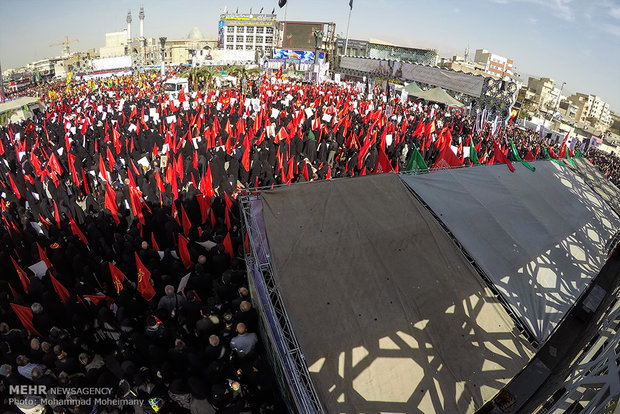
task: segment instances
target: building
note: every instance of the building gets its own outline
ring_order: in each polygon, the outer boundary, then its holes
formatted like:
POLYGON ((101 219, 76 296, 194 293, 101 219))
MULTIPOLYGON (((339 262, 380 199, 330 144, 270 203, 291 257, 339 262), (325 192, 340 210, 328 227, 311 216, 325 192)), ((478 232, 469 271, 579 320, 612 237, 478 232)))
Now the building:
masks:
POLYGON ((121 56, 126 54, 128 42, 126 30, 115 32, 110 32, 105 34, 105 45, 99 49, 99 54, 101 58, 110 57, 114 57, 121 56))
MULTIPOLYGON (((398 60, 413 63, 431 65, 436 65, 438 61, 437 51, 432 49, 424 49, 400 46, 380 40, 371 38, 367 41, 350 39, 349 40, 346 56, 363 57, 378 59, 398 60)), ((344 56, 346 39, 340 37, 336 39, 336 51, 338 56, 344 56)))
POLYGON ((197 27, 194 27, 185 38, 177 39, 167 39, 165 43, 164 52, 164 59, 167 64, 190 64, 195 63, 196 57, 202 53, 201 51, 205 49, 211 49, 216 45, 216 41, 207 39, 197 27))
POLYGON ((274 38, 276 22, 276 14, 248 14, 226 13, 219 16, 217 48, 227 50, 251 50, 256 52, 260 56, 264 56, 271 57, 274 46, 274 38))
POLYGON ((529 77, 527 87, 522 87, 519 92, 516 100, 524 106, 529 106, 533 110, 538 110, 542 112, 551 112, 555 110, 560 100, 560 89, 556 88, 553 80, 549 78, 537 78, 529 77))
POLYGON ((611 113, 609 108, 609 104, 603 101, 599 96, 582 93, 576 93, 566 98, 578 108, 575 119, 578 122, 590 122, 592 126, 599 130, 606 130, 612 123, 611 113))
POLYGON ((571 120, 575 120, 579 109, 580 108, 569 100, 562 100, 559 105, 558 110, 563 118, 571 120))
POLYGON ((477 49, 475 53, 474 62, 484 68, 485 72, 493 76, 503 78, 507 76, 509 77, 513 76, 513 60, 492 53, 484 49, 477 49))

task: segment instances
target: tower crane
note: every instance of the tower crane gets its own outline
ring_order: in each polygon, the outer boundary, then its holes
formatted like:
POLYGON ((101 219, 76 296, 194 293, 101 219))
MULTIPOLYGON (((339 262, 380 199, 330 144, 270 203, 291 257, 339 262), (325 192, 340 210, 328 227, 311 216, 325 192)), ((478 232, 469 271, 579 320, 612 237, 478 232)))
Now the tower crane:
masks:
POLYGON ((63 51, 66 56, 70 55, 70 49, 69 47, 70 43, 77 43, 80 41, 77 39, 72 39, 70 40, 68 36, 65 36, 65 40, 59 42, 53 43, 48 46, 52 47, 57 46, 64 45, 64 49, 63 51))

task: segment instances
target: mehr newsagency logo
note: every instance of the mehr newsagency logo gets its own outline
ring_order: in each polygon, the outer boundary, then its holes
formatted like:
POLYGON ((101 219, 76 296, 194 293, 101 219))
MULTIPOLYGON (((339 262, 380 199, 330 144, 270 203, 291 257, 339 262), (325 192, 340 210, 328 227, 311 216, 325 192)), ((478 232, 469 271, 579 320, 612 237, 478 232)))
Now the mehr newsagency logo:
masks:
POLYGON ((137 399, 116 398, 112 396, 113 388, 105 387, 48 387, 44 385, 9 385, 9 392, 10 396, 9 404, 26 406, 43 405, 90 405, 94 404, 112 406, 139 406, 143 405, 143 400, 137 399))

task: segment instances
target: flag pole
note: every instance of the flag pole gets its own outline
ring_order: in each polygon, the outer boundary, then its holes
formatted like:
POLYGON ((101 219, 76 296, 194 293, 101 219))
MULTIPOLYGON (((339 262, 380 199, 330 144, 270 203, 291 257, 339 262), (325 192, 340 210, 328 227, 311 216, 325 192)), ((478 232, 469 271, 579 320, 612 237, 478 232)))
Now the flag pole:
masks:
POLYGON ((344 52, 344 56, 348 55, 347 54, 348 45, 349 39, 349 34, 350 22, 352 11, 352 7, 351 5, 348 19, 347 28, 345 45, 344 52))

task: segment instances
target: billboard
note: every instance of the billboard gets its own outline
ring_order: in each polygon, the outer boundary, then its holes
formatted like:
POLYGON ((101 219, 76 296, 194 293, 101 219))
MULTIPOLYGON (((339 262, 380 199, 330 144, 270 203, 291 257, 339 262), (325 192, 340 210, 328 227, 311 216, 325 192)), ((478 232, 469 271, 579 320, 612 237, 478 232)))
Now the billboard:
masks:
POLYGON ((224 22, 224 26, 256 26, 269 27, 273 26, 276 20, 276 15, 261 15, 239 14, 235 14, 223 17, 222 15, 220 22, 224 22))
MULTIPOLYGON (((301 62, 307 63, 308 62, 313 63, 315 59, 315 51, 305 51, 286 49, 274 49, 273 56, 274 59, 280 59, 301 62)), ((319 52, 319 59, 320 61, 324 60, 325 52, 319 52)))
POLYGON ((323 23, 301 22, 284 22, 284 28, 283 39, 281 47, 284 49, 316 49, 316 43, 314 33, 323 30, 323 23))

